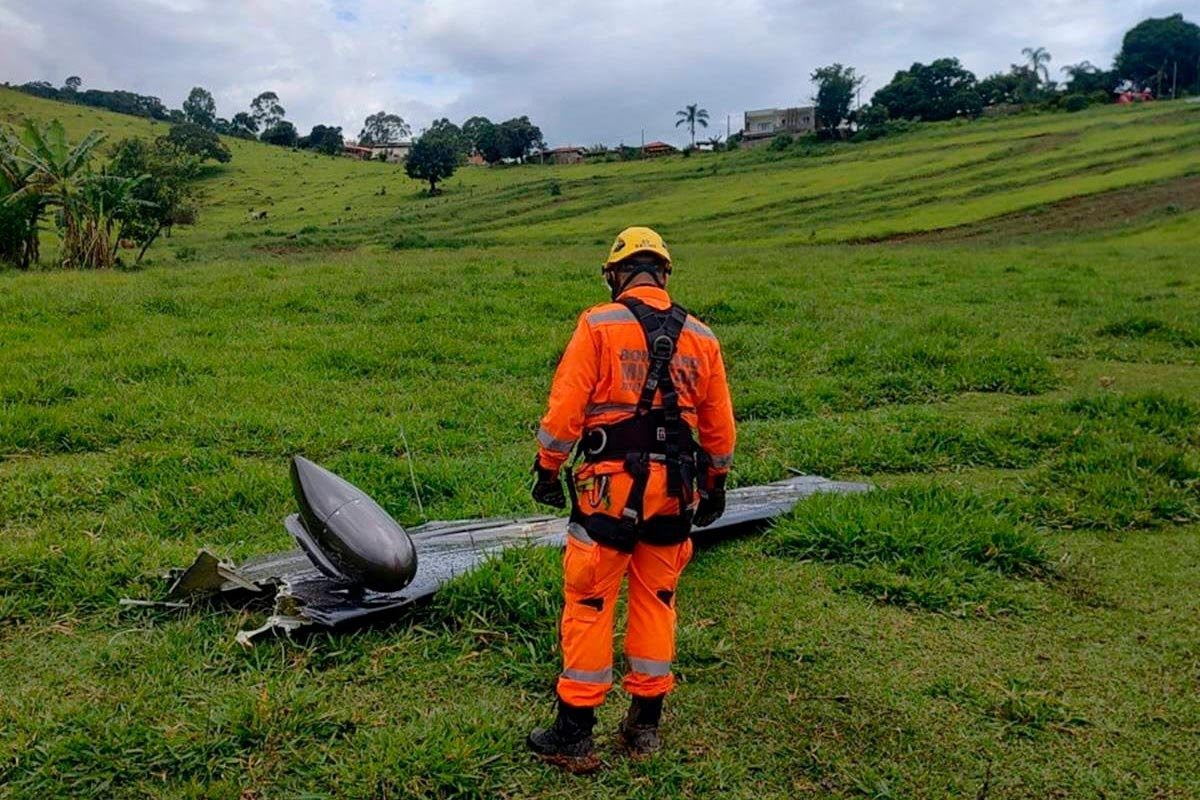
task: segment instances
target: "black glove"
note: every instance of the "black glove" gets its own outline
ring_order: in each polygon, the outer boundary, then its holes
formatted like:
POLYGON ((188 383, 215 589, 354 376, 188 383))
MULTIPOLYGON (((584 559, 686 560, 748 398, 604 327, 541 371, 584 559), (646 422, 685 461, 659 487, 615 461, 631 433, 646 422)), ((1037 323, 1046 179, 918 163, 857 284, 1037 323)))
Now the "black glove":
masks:
POLYGON ((700 500, 693 518, 693 524, 699 527, 706 527, 710 525, 723 515, 726 505, 726 493, 725 489, 726 475, 709 473, 705 477, 699 489, 700 500))
POLYGON ((535 457, 532 470, 536 477, 531 492, 533 499, 538 503, 560 509, 565 508, 567 504, 558 470, 550 470, 541 466, 537 458, 535 457))

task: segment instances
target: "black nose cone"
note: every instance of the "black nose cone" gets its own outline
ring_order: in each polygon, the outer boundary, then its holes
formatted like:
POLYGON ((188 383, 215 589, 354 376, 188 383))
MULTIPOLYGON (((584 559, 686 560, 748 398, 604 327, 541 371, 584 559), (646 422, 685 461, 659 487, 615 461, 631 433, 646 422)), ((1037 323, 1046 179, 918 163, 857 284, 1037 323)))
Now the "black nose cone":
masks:
POLYGON ((295 456, 291 464, 291 478, 300 513, 297 519, 289 519, 288 529, 318 569, 333 579, 383 592, 397 591, 408 585, 416 572, 417 560, 413 543, 401 526, 365 493, 335 474, 300 456, 295 456))

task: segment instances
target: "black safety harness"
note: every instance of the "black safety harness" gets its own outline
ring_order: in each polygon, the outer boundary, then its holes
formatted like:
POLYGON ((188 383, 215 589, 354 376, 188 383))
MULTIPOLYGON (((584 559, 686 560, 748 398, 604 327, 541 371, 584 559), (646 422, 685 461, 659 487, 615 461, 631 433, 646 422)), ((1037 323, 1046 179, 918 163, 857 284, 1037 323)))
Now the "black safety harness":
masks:
POLYGON ((622 461, 624 470, 635 478, 619 519, 603 514, 586 515, 581 512, 573 479, 568 481, 572 502, 571 521, 581 525, 594 539, 621 550, 631 550, 638 539, 653 544, 672 544, 685 540, 691 531, 691 504, 696 482, 698 448, 689 425, 681 417, 678 392, 671 374, 670 364, 689 313, 678 304, 661 311, 634 298, 617 300, 631 311, 641 326, 646 339, 649 364, 634 415, 611 425, 591 428, 584 431, 575 456, 587 462, 622 461), (666 468, 668 496, 679 499, 681 513, 677 515, 657 515, 648 520, 643 519, 644 498, 653 462, 663 463, 666 468), (654 409, 655 396, 661 392, 662 406, 654 409))

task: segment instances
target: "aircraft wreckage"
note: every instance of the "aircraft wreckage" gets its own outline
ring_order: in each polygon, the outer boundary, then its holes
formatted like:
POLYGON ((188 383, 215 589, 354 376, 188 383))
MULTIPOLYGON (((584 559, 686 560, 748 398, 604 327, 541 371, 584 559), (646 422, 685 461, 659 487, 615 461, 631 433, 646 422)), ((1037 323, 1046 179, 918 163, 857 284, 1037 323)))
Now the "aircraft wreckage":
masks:
MULTIPOLYGON (((264 633, 313 628, 334 629, 385 621, 407 606, 429 597, 453 578, 477 568, 504 549, 519 545, 563 547, 567 521, 564 517, 431 522, 406 531, 368 495, 339 476, 302 457, 292 459, 291 478, 299 510, 283 522, 299 548, 257 557, 236 566, 203 549, 189 567, 171 570, 166 577, 169 585, 164 606, 185 608, 190 601, 216 599, 237 605, 273 599, 274 609, 262 627, 239 632, 236 640, 247 646, 264 633)), ((835 481, 812 475, 798 475, 775 483, 730 490, 725 514, 711 526, 692 531, 697 547, 760 530, 776 518, 793 510, 802 499, 817 493, 849 493, 869 490, 868 484, 835 481)), ((130 605, 160 605, 141 601, 123 601, 130 605)))

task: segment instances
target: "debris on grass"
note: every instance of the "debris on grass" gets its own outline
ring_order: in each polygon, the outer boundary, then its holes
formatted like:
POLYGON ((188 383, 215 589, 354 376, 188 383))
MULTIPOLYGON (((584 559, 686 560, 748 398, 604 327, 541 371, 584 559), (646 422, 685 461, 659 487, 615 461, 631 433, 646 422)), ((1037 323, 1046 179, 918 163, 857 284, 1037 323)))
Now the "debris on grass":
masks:
MULTIPOLYGON (((375 591, 355 580, 351 571, 330 562, 339 560, 338 541, 326 543, 300 533, 298 515, 291 515, 285 523, 303 549, 264 555, 237 566, 203 550, 189 567, 169 571, 166 602, 217 597, 236 604, 273 598, 274 610, 261 626, 238 633, 237 641, 245 646, 271 631, 288 633, 307 627, 341 628, 390 619, 408 606, 431 597, 452 580, 472 572, 507 549, 518 546, 562 547, 567 523, 561 516, 428 523, 406 532, 415 547, 416 570, 409 583, 393 591, 375 591)), ((801 475, 767 485, 730 490, 726 512, 714 525, 693 531, 698 545, 758 530, 794 508, 803 499, 823 493, 855 493, 869 490, 866 484, 831 481, 817 476, 801 475)), ((459 610, 469 617, 461 623, 470 627, 472 616, 486 633, 494 628, 509 632, 545 604, 535 597, 520 593, 483 614, 478 611, 480 592, 490 598, 485 608, 497 597, 489 589, 489 582, 504 574, 492 572, 459 588, 442 609, 459 610)), ((294 472, 293 480, 302 509, 307 505, 294 472)), ((374 508, 393 526, 400 529, 378 506, 374 508)), ((335 538, 342 541, 354 532, 343 532, 335 538)), ((309 462, 302 462, 326 474, 333 475, 309 462)))

